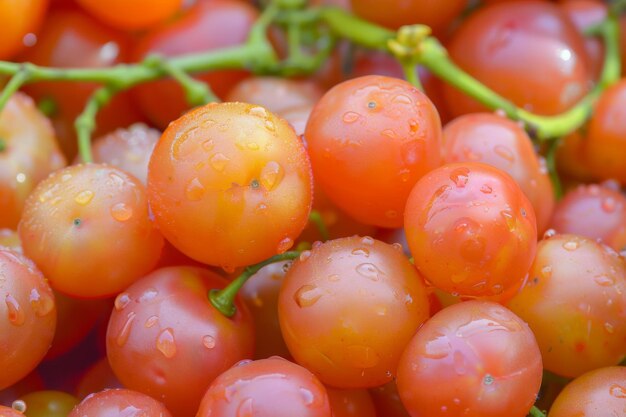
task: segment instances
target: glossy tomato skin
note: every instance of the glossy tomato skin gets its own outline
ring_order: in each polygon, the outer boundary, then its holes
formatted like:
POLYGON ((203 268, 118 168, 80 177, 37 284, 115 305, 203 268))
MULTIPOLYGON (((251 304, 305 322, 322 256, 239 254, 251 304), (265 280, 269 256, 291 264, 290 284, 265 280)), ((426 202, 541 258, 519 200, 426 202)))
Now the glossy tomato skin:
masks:
POLYGON ((0 389, 8 387, 23 378, 37 366, 48 350, 54 336, 56 323, 56 306, 53 293, 44 277, 31 260, 16 252, 5 248, 0 248, 0 300, 4 300, 0 304, 0 344, 4 352, 0 357, 0 389))
POLYGON ((550 409, 550 417, 610 417, 624 415, 624 398, 626 398, 626 368, 622 366, 601 368, 585 373, 568 384, 558 396, 550 409))
POLYGON ((428 98, 406 81, 389 77, 372 75, 346 81, 329 90, 316 105, 309 119, 305 135, 316 181, 335 204, 360 222, 383 227, 399 227, 402 223, 402 216, 409 192, 417 180, 441 163, 441 131, 440 120, 436 109, 428 98))
POLYGON ((445 163, 462 162, 482 162, 493 166, 511 175, 520 187, 533 206, 537 220, 537 226, 539 233, 543 233, 548 226, 555 204, 554 192, 544 160, 538 156, 529 137, 521 126, 515 122, 499 115, 488 113, 478 113, 461 116, 448 123, 443 129, 444 157, 445 163))
POLYGON ((172 417, 172 415, 162 403, 148 396, 135 391, 124 389, 112 389, 99 392, 89 396, 82 401, 79 405, 74 408, 68 417, 108 417, 121 416, 128 412, 147 417, 172 417))
POLYGON ((317 245, 310 251, 303 252, 288 271, 279 294, 279 319, 285 342, 296 361, 309 369, 326 384, 338 388, 363 388, 381 385, 390 381, 395 373, 400 354, 416 330, 428 318, 429 308, 426 288, 414 268, 399 248, 370 238, 354 236, 330 241, 317 245))
POLYGON ((310 372, 304 368, 279 357, 252 361, 245 361, 231 368, 218 377, 211 385, 207 391, 198 410, 197 417, 230 417, 236 415, 260 417, 331 417, 332 415, 327 393, 320 381, 310 372))
MULTIPOLYGON (((70 9, 52 12, 46 18, 37 44, 20 56, 22 60, 45 66, 81 68, 102 68, 128 61, 130 38, 123 34, 103 25, 80 11, 70 9)), ((76 118, 83 110, 85 103, 100 84, 71 82, 47 82, 43 81, 26 86, 24 90, 38 102, 49 100, 53 101, 51 119, 63 151, 70 160, 77 154, 77 144, 74 123, 76 118)), ((110 103, 98 112, 94 136, 97 137, 119 127, 125 127, 142 119, 131 100, 130 94, 122 92, 114 97, 110 103)))
POLYGON ((160 399, 175 415, 183 417, 194 415, 206 390, 213 380, 236 362, 251 357, 254 349, 254 332, 250 314, 240 299, 236 300, 237 312, 232 318, 227 318, 211 305, 207 295, 209 290, 223 288, 226 283, 224 279, 209 270, 187 267, 172 267, 157 270, 138 281, 117 297, 107 331, 107 356, 114 372, 124 386, 160 399))
POLYGON ((376 417, 376 410, 371 397, 368 391, 364 389, 343 390, 326 387, 331 407, 333 413, 333 417, 376 417))
MULTIPOLYGON (((135 60, 140 61, 152 54, 167 56, 175 56, 199 52, 207 52, 212 50, 234 46, 241 44, 246 40, 250 29, 259 14, 250 3, 239 0, 216 0, 199 2, 178 19, 169 24, 148 33, 140 40, 134 50, 135 60)), ((189 107, 180 86, 172 80, 161 80, 144 84, 134 88, 135 96, 142 111, 157 127, 164 129, 172 121, 180 117, 189 107)), ((209 84, 218 97, 224 97, 233 86, 247 76, 247 72, 242 70, 228 69, 203 74, 198 77, 201 81, 209 84)))
MULTIPOLYGON (((147 181, 148 164, 153 150, 161 135, 159 131, 149 127, 144 124, 138 123, 125 128, 119 128, 105 135, 95 139, 92 144, 93 162, 109 164, 119 168, 128 173, 134 175, 142 184, 146 185, 147 181)), ((82 161, 79 154, 77 158, 78 163, 82 161)))
POLYGON ((532 332, 524 322, 509 310, 496 303, 484 301, 468 301, 445 308, 430 319, 417 333, 404 352, 398 368, 398 392, 411 417, 461 415, 472 417, 499 417, 504 415, 512 417, 524 417, 533 405, 541 384, 542 374, 542 365, 540 352, 532 332))
MULTIPOLYGON (((583 39, 567 16, 554 4, 535 0, 496 4, 479 9, 460 25, 452 38, 448 47, 451 58, 464 70, 492 89, 518 106, 535 113, 549 115, 559 114, 571 107, 587 93, 590 75, 583 39)), ((451 86, 445 84, 444 91, 449 109, 454 116, 474 112, 485 111, 484 107, 451 86)))
POLYGON ((19 412, 12 408, 3 406, 0 406, 0 417, 24 417, 24 415, 20 412, 19 412))
POLYGON ((262 107, 243 103, 222 103, 208 105, 194 110, 171 124, 166 130, 154 151, 149 165, 148 190, 151 205, 156 221, 166 238, 180 251, 194 259, 212 265, 230 267, 244 266, 256 263, 289 249, 307 222, 312 196, 312 183, 310 163, 303 144, 288 124, 262 107))
POLYGON ((182 7, 183 0, 161 0, 157 2, 149 0, 108 0, 106 3, 98 0, 77 0, 78 4, 101 21, 116 28, 124 30, 134 30, 145 29, 154 26, 170 17, 182 7))
POLYGON ((77 398, 70 394, 61 391, 47 390, 42 391, 35 391, 20 397, 20 400, 26 404, 26 408, 25 417, 66 417, 79 402, 77 398))
POLYGON ((521 284, 532 262, 536 248, 537 228, 533 207, 518 186, 509 175, 489 165, 473 162, 464 162, 445 165, 427 174, 415 185, 408 200, 405 212, 405 230, 408 243, 414 258, 415 265, 427 281, 436 287, 452 294, 474 297, 500 295, 521 284))
POLYGON ((367 20, 378 23, 393 29, 396 29, 403 25, 422 24, 429 26, 436 30, 442 30, 456 18, 457 18, 466 6, 466 0, 450 0, 446 1, 430 0, 420 0, 408 1, 395 0, 384 2, 373 0, 351 0, 351 5, 355 14, 367 20))
POLYGON ((50 0, 22 0, 18 1, 0 1, 0 25, 3 29, 3 37, 0 46, 0 59, 5 60, 9 59, 32 43, 37 41, 36 34, 44 18, 50 0))
POLYGON ((626 168, 623 162, 626 154, 626 80, 621 80, 604 91, 595 105, 594 112, 589 123, 586 138, 583 143, 587 166, 592 175, 597 179, 616 179, 622 184, 626 184, 626 168))
POLYGON ((0 141, 2 145, 0 153, 0 228, 16 228, 22 213, 25 200, 39 182, 45 178, 50 173, 65 166, 66 161, 58 146, 50 121, 36 108, 32 99, 19 92, 12 96, 0 114, 0 141))
POLYGON ((623 342, 626 337, 626 267, 623 259, 613 250, 596 242, 577 235, 555 235, 540 242, 534 262, 529 272, 529 278, 523 288, 507 305, 529 325, 535 335, 543 356, 544 367, 551 372, 567 377, 575 377, 593 369, 617 364, 626 354, 626 347, 623 342))
POLYGON ((73 166, 57 171, 40 183, 29 197, 18 229, 25 254, 36 262, 50 281, 53 288, 68 295, 81 298, 103 298, 116 294, 153 268, 159 258, 164 240, 150 219, 145 189, 137 179, 114 167, 101 164, 83 164, 73 166))
POLYGON ((592 239, 598 239, 619 252, 626 247, 626 198, 621 192, 602 185, 591 184, 589 185, 582 185, 572 190, 568 191, 556 207, 550 226, 558 233, 565 234, 577 234, 592 239))

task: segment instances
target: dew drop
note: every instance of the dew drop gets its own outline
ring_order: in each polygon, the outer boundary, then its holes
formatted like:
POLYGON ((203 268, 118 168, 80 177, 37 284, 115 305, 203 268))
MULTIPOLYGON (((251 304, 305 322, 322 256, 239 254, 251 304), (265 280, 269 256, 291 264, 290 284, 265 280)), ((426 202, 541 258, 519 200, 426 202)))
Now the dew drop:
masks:
POLYGON ((210 164, 216 171, 221 172, 224 170, 227 164, 230 160, 228 157, 221 153, 216 153, 209 160, 210 164))
POLYGON ((392 244, 392 248, 396 250, 396 251, 403 252, 404 250, 404 249, 401 243, 396 242, 392 244))
POLYGON ((251 150, 257 150, 259 149, 259 145, 255 142, 251 142, 247 143, 247 148, 251 150))
POLYGON ((376 281, 380 278, 381 275, 385 275, 377 266, 371 263, 361 263, 356 268, 356 272, 361 275, 371 280, 376 281))
POLYGON ((615 284, 615 279, 607 275, 602 274, 594 277, 594 280, 598 285, 603 286, 611 286, 615 284))
POLYGON ((299 391, 302 397, 303 401, 303 402, 306 406, 310 406, 314 403, 315 397, 313 393, 309 390, 304 388, 300 388, 299 391))
POLYGON ((266 110, 263 107, 257 106, 251 108, 249 108, 251 109, 247 112, 251 115, 264 118, 268 116, 268 114, 266 110))
POLYGON ((514 163, 514 156, 512 151, 507 147, 503 145, 496 145, 494 148, 494 152, 501 157, 512 163, 513 161, 514 163))
POLYGON ((607 333, 612 334, 614 333, 614 327, 611 323, 605 322, 604 325, 604 327, 607 333))
POLYGON ((517 223, 515 217, 514 217, 512 212, 508 210, 504 210, 500 212, 500 213, 503 218, 504 219, 508 229, 511 232, 515 231, 517 223))
POLYGON ((413 135, 419 130, 419 124, 416 120, 412 119, 410 120, 409 121, 409 132, 412 136, 413 135))
POLYGON ((288 237, 283 239, 278 243, 277 250, 278 254, 282 254, 283 253, 292 247, 294 243, 293 239, 292 239, 288 237))
POLYGON ((266 120, 265 122, 265 126, 268 131, 273 132, 276 130, 275 124, 271 121, 270 120, 266 120))
POLYGON ((84 190, 80 192, 75 196, 74 201, 78 204, 83 205, 83 206, 88 204, 93 198, 94 197, 94 193, 92 191, 88 190, 84 190))
POLYGON ((413 103, 412 99, 408 96, 404 94, 398 94, 392 98, 392 102, 394 103, 403 104, 409 104, 409 105, 413 103))
POLYGON ((253 399, 251 398, 246 398, 246 399, 242 401, 237 409, 236 417, 254 417, 253 399))
POLYGON ((121 347, 124 346, 127 341, 135 319, 136 317, 136 313, 130 312, 127 317, 127 319, 117 336, 116 341, 117 346, 121 347))
POLYGON ((145 320, 144 327, 149 328, 153 327, 154 325, 158 323, 159 319, 158 316, 152 315, 154 316, 150 316, 146 321, 145 320))
POLYGON ((602 209, 607 213, 611 213, 614 212, 616 207, 616 203, 615 199, 611 197, 607 197, 602 201, 601 205, 602 209))
POLYGON ((33 310, 38 317, 43 317, 49 314, 54 308, 55 303, 53 298, 46 294, 40 294, 36 288, 33 288, 30 293, 29 298, 33 310))
POLYGON ((465 167, 461 167, 453 170, 450 175, 450 180, 459 188, 464 188, 469 180, 469 176, 470 170, 465 167))
POLYGON ((154 288, 150 287, 151 288, 147 288, 137 300, 139 302, 144 302, 149 301, 153 299, 158 295, 158 291, 154 288))
POLYGON ((202 339, 202 343, 205 348, 209 349, 213 349, 216 345, 216 341, 214 337, 210 335, 205 335, 202 339))
POLYGON ((343 116, 343 121, 346 123, 353 123, 358 120, 360 116, 358 113, 352 112, 346 112, 343 116))
POLYGON ((156 346, 157 350, 161 352, 166 358, 173 358, 177 351, 173 331, 171 328, 166 328, 160 332, 157 338, 156 342, 156 346))
POLYGON ((206 151, 208 152, 214 149, 214 144, 213 140, 207 140, 202 143, 202 148, 206 151))
POLYGON ((116 298, 114 302, 114 306, 116 311, 120 311, 124 309, 131 301, 131 299, 129 293, 125 292, 119 294, 116 298))
POLYGON ((261 171, 260 176, 260 183, 266 190, 270 191, 274 189, 282 180, 284 176, 284 170, 280 164, 274 161, 270 161, 265 165, 261 171))
POLYGON ((489 374, 486 374, 483 379, 483 383, 486 385, 490 385, 493 384, 494 380, 495 380, 493 376, 489 374))
POLYGON ((340 280, 340 276, 337 274, 332 274, 328 276, 327 279, 332 282, 338 282, 340 280))
POLYGON ((551 238, 557 234, 555 229, 547 229, 543 235, 543 239, 547 239, 551 238))
POLYGON ((114 205, 110 208, 111 215, 114 219, 120 222, 124 222, 130 219, 133 215, 133 209, 124 203, 121 202, 114 205))
POLYGON ((616 384, 612 384, 609 390, 610 395, 617 398, 626 398, 626 388, 620 385, 616 384))
POLYGON ((493 190, 492 187, 486 184, 484 184, 480 189, 481 192, 485 194, 491 194, 493 190))
POLYGON ((381 132, 382 135, 387 137, 391 139, 396 139, 397 137, 396 133, 391 129, 386 129, 381 132))
POLYGON ((370 252, 368 249, 364 248, 356 248, 351 251, 351 253, 352 255, 359 256, 369 257, 370 253, 370 252))
POLYGON ((311 251, 307 250, 304 251, 303 250, 299 256, 299 260, 302 262, 306 261, 311 255, 311 251))
POLYGON ((552 274, 552 266, 550 265, 545 265, 541 270, 541 274, 543 278, 547 279, 551 278, 552 274))
POLYGON ((304 285, 297 290, 294 296, 294 299, 297 305, 302 308, 311 306, 315 304, 323 295, 322 290, 315 286, 306 284, 308 285, 304 285))
POLYGON ((571 240, 566 242, 562 245, 564 249, 565 249, 568 251, 575 251, 578 247, 579 245, 577 241, 571 240))
POLYGON ((5 302, 7 307, 8 319, 10 323, 16 326, 20 326, 24 324, 25 320, 25 314, 22 308, 19 303, 14 297, 9 294, 7 294, 5 298, 5 302))

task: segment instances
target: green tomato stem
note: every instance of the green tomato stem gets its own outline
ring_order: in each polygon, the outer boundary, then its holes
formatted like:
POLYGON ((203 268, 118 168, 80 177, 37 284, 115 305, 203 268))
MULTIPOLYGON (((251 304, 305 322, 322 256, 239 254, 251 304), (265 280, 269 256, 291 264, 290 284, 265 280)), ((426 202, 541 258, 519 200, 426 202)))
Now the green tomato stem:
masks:
POLYGON ((23 64, 20 68, 10 79, 0 94, 0 111, 1 113, 6 104, 14 93, 18 91, 21 87, 29 81, 31 77, 30 64, 23 64))
POLYGON ((309 215, 309 221, 315 225, 319 233, 321 238, 323 242, 329 240, 329 232, 327 227, 322 217, 320 212, 316 210, 312 210, 309 215))
POLYGON ((231 317, 236 313, 235 298, 238 292, 248 279, 265 266, 282 261, 293 260, 299 257, 300 252, 296 251, 289 251, 274 256, 266 260, 251 266, 246 267, 244 271, 224 288, 220 290, 214 289, 209 292, 208 296, 212 305, 222 313, 225 317, 231 317))
POLYGON ((546 414, 535 406, 533 406, 530 411, 529 414, 530 416, 535 417, 546 417, 546 414))

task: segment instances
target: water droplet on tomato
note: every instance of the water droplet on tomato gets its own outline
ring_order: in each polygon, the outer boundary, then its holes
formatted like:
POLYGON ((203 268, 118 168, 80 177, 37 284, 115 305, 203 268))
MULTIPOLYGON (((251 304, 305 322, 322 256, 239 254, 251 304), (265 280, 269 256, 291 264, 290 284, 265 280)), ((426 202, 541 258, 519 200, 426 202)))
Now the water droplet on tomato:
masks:
POLYGON ((115 310, 120 311, 126 307, 131 301, 131 299, 129 293, 125 292, 123 292, 118 295, 115 300, 114 303, 115 310))
POLYGON ((8 319, 11 324, 16 326, 20 326, 24 324, 25 320, 25 314, 22 308, 17 300, 11 295, 7 294, 5 298, 5 302, 7 307, 8 319))
POLYGON ((120 202, 112 206, 110 210, 112 216, 116 221, 124 222, 130 219, 133 215, 133 209, 124 203, 120 202))
POLYGON ((357 273, 371 280, 376 281, 380 278, 381 275, 385 275, 377 266, 371 263, 364 263, 357 265, 356 270, 357 273))
POLYGON ((205 335, 202 339, 202 343, 205 348, 209 349, 213 349, 216 345, 216 341, 214 337, 210 335, 205 335))
POLYGON ((153 327, 154 325, 158 323, 159 319, 158 316, 152 315, 154 316, 150 316, 146 321, 145 320, 144 327, 149 328, 153 327))
POLYGON ((253 399, 251 398, 247 398, 241 402, 238 408, 236 413, 236 417, 254 417, 253 399))
POLYGON ((216 171, 221 172, 223 171, 230 160, 228 157, 221 153, 216 153, 210 158, 209 162, 210 164, 216 171))
POLYGON ((465 167, 460 167, 453 170, 450 175, 450 180, 459 188, 464 188, 469 180, 469 176, 470 170, 465 167))
POLYGON ((604 198, 601 204, 602 209, 607 213, 611 213, 615 211, 616 206, 616 202, 614 198, 610 197, 604 198))
POLYGON ((120 347, 124 346, 127 341, 135 319, 136 317, 136 313, 130 312, 127 317, 127 319, 117 336, 116 341, 117 346, 120 347))
POLYGON ((351 251, 352 255, 359 256, 369 257, 370 252, 369 251, 368 249, 364 248, 356 248, 351 251))
POLYGON ((76 195, 74 199, 75 202, 80 205, 86 205, 93 199, 94 195, 93 191, 87 190, 83 190, 76 195))
POLYGON ((361 116, 357 113, 353 112, 346 112, 343 116, 343 121, 346 123, 352 123, 356 122, 359 118, 361 116))
POLYGON ((177 350, 175 342, 173 330, 170 328, 166 328, 160 332, 157 338, 156 342, 156 346, 157 350, 161 352, 166 358, 171 358, 175 356, 177 350))
POLYGON ((299 256, 299 260, 302 262, 306 261, 311 255, 311 251, 305 250, 304 252, 303 250, 299 256))
POLYGON ((265 165, 261 171, 259 179, 261 184, 266 190, 270 191, 274 189, 282 180, 284 176, 284 171, 281 165, 274 161, 270 161, 265 165))
POLYGON ((52 297, 45 293, 41 294, 36 288, 33 288, 29 295, 29 300, 33 309, 33 310, 38 317, 43 317, 49 314, 53 310, 55 305, 54 300, 52 297))
POLYGON ((620 385, 616 384, 612 384, 609 390, 610 395, 616 398, 626 398, 626 388, 620 385))
POLYGON ((282 239, 279 243, 277 247, 277 254, 281 254, 285 252, 293 246, 294 242, 292 238, 287 237, 287 238, 282 239))
POLYGON ((149 301, 153 299, 158 295, 158 291, 154 288, 150 287, 145 290, 137 300, 139 302, 144 302, 149 301))
POLYGON ((566 242, 562 245, 564 249, 565 249, 568 251, 575 251, 579 246, 578 242, 573 240, 571 240, 566 242))
POLYGON ((297 305, 302 308, 311 306, 315 304, 323 295, 323 291, 319 288, 313 285, 304 285, 298 289, 294 295, 294 299, 297 305))
POLYGON ((268 116, 268 114, 266 110, 263 107, 257 106, 250 108, 248 112, 251 115, 264 118, 268 116))
POLYGON ((550 229, 546 230, 543 236, 543 239, 548 239, 556 235, 557 234, 555 229, 550 229))
POLYGON ((615 282, 614 278, 604 274, 593 277, 595 282, 599 285, 602 286, 610 286, 615 284, 615 282))
POLYGON ((187 185, 185 190, 185 194, 188 200, 192 201, 196 201, 201 200, 204 195, 206 190, 198 178, 193 178, 187 185))

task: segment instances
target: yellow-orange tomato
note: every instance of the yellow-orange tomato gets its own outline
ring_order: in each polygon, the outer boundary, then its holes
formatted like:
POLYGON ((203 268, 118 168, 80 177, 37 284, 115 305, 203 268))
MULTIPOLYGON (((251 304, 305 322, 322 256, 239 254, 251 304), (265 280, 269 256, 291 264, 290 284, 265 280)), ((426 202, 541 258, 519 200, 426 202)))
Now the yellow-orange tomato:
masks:
POLYGON ((150 204, 159 227, 169 241, 183 253, 199 261, 212 265, 234 267, 257 263, 289 248, 306 224, 312 201, 312 182, 310 165, 304 146, 287 123, 260 106, 241 103, 214 103, 196 109, 170 124, 155 148, 149 165, 148 188, 150 204))
POLYGON ((537 227, 540 234, 547 228, 555 203, 553 188, 544 161, 540 160, 533 147, 531 140, 520 125, 504 117, 489 113, 480 113, 461 116, 448 123, 443 130, 444 153, 444 159, 446 163, 471 161, 489 164, 511 175, 532 204, 537 218, 537 227))
POLYGON ((398 391, 403 403, 412 417, 443 417, 450 416, 487 417, 525 417, 534 403, 541 384, 542 374, 541 355, 533 334, 526 324, 508 309, 496 303, 484 301, 469 301, 445 308, 434 316, 419 330, 402 355, 398 370, 398 391))
POLYGON ((40 183, 27 200, 23 216, 18 229, 25 254, 33 259, 49 280, 53 288, 68 295, 85 298, 105 297, 118 293, 153 268, 159 258, 163 244, 163 239, 150 220, 145 189, 137 179, 114 167, 98 164, 76 165, 57 171, 40 183))
POLYGON ((354 236, 330 241, 317 245, 310 251, 303 252, 287 273, 279 295, 279 319, 285 341, 295 360, 313 372, 325 384, 339 388, 363 388, 381 385, 392 380, 402 350, 419 327, 428 318, 429 308, 425 285, 401 249, 370 238, 354 236))
POLYGON ((626 157, 626 80, 622 80, 608 89, 601 96, 594 109, 593 115, 589 123, 586 139, 583 144, 588 169, 595 178, 602 179, 615 179, 626 185, 626 165, 624 161, 626 157))
POLYGON ((77 398, 65 392, 50 390, 32 392, 20 397, 19 400, 24 401, 26 408, 25 417, 66 417, 79 402, 77 398))
POLYGON ((407 198, 413 185, 425 174, 440 165, 441 159, 441 126, 437 111, 428 97, 404 80, 383 76, 371 75, 351 79, 336 86, 327 92, 317 104, 310 115, 305 134, 316 182, 337 206, 361 222, 384 227, 400 227, 407 198))
POLYGON ((170 17, 182 7, 183 0, 109 0, 105 1, 97 0, 76 0, 80 5, 103 22, 120 29, 131 30, 145 29, 155 25, 165 20, 170 17))
POLYGON ((6 388, 24 377, 36 367, 42 359, 49 348, 53 338, 56 324, 56 309, 54 295, 43 275, 30 260, 14 251, 0 248, 0 370, 0 389, 6 388))
POLYGON ((65 166, 66 161, 59 148, 55 138, 51 123, 35 106, 32 99, 18 91, 8 102, 0 114, 0 227, 16 228, 22 213, 24 202, 37 183, 46 177, 49 173, 65 166))
POLYGON ((448 164, 430 172, 415 185, 408 200, 405 212, 405 230, 409 246, 416 266, 428 281, 444 291, 463 296, 489 296, 502 294, 519 285, 526 275, 534 256, 537 238, 536 220, 532 206, 515 181, 507 174, 489 165, 473 162, 448 164))
POLYGON ((597 369, 584 374, 577 378, 565 387, 556 399, 550 409, 549 417, 612 417, 623 416, 626 412, 626 367, 618 366, 597 369))
POLYGON ((7 59, 37 40, 35 33, 44 17, 48 6, 49 0, 0 0, 0 27, 2 27, 2 40, 0 43, 0 59, 7 59))
POLYGON ((574 377, 590 370, 619 363, 626 354, 626 267, 623 259, 612 249, 577 235, 557 235, 540 241, 535 260, 529 272, 529 277, 524 288, 507 304, 513 311, 528 323, 536 337, 542 353, 544 365, 547 370, 566 377, 574 377))
MULTIPOLYGON (((102 163, 106 163, 117 167, 133 175, 145 185, 147 181, 148 164, 153 150, 161 135, 159 131, 151 128, 143 124, 138 123, 126 128, 120 128, 94 140, 92 146, 93 162, 102 163)), ((78 163, 82 161, 79 154, 77 158, 78 163)))

